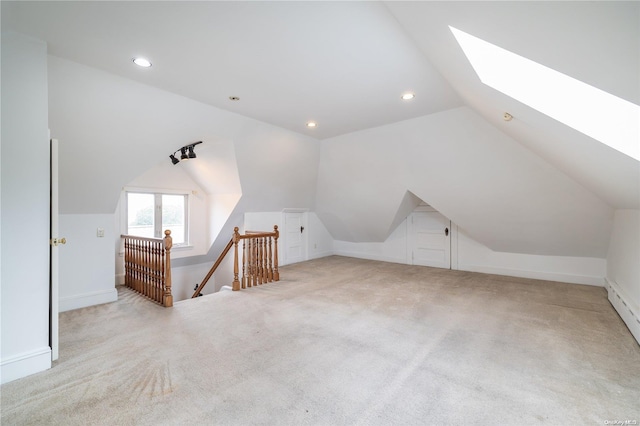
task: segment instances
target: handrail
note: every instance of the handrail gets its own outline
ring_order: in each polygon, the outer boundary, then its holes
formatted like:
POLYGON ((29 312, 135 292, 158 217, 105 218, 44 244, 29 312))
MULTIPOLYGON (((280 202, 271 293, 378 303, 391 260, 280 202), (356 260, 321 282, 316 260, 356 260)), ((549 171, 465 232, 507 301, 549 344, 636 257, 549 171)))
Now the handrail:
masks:
POLYGON ((233 244, 233 237, 226 246, 210 270, 201 283, 196 289, 192 297, 193 298, 198 297, 200 293, 222 261, 229 251, 233 244))
POLYGON ((245 231, 245 235, 238 234, 238 238, 241 239, 255 238, 268 237, 275 237, 276 233, 274 232, 252 231, 245 231))
POLYGON ((124 239, 125 269, 125 285, 165 307, 173 307, 173 297, 171 291, 172 282, 171 273, 170 251, 172 247, 171 230, 165 230, 165 238, 152 238, 127 235, 120 235, 124 239))
POLYGON ((278 225, 274 225, 274 232, 254 231, 245 231, 245 235, 239 234, 239 228, 235 227, 232 237, 202 282, 196 289, 192 298, 196 298, 200 293, 233 245, 234 249, 234 279, 232 285, 234 291, 260 284, 279 280, 277 241, 279 237, 278 225), (242 251, 242 284, 240 283, 238 258, 239 254, 238 243, 243 240, 242 251))

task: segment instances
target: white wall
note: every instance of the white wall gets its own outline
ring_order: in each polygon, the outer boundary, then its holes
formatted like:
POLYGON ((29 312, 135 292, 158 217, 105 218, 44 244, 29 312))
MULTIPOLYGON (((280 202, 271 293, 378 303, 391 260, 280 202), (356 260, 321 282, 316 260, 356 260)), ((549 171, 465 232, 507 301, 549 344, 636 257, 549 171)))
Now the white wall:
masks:
MULTIPOLYGON (((307 260, 329 256, 334 254, 333 246, 334 242, 331 236, 324 225, 317 216, 315 212, 305 211, 303 214, 303 220, 306 234, 307 245, 306 252, 307 260)), ((279 265, 287 265, 287 260, 283 250, 286 243, 284 232, 284 219, 285 211, 278 212, 249 212, 244 215, 244 229, 271 232, 274 225, 278 225, 280 233, 280 237, 278 241, 279 261, 279 265)))
POLYGON ((472 239, 462 230, 458 228, 457 236, 457 253, 458 269, 461 270, 511 276, 589 285, 603 286, 606 267, 606 259, 582 257, 533 255, 514 253, 500 252, 494 251, 472 239))
POLYGON ((49 343, 49 141, 48 133, 46 44, 9 32, 2 32, 1 63, 2 122, 1 171, 1 316, 0 382, 4 383, 49 368, 51 364, 51 353, 49 343))
POLYGON ((273 232, 274 225, 277 225, 279 229, 280 235, 278 242, 278 249, 280 254, 282 251, 282 239, 284 219, 283 212, 248 212, 244 214, 244 225, 239 229, 240 233, 244 233, 246 230, 255 231, 273 232))
MULTIPOLYGON (((451 257, 452 269, 537 279, 590 285, 603 286, 607 263, 605 259, 559 256, 552 256, 530 255, 517 253, 497 252, 479 243, 467 235, 465 231, 452 224, 451 243, 451 257)), ((408 245, 408 235, 409 229, 406 218, 391 234, 383 243, 356 243, 337 240, 333 242, 334 254, 352 257, 400 263, 411 264, 411 254, 408 245)))
POLYGON ((636 338, 640 343, 640 210, 615 210, 614 222, 607 262, 607 286, 609 294, 609 299, 636 338))
POLYGON ((65 214, 60 216, 59 223, 60 235, 66 237, 67 243, 59 249, 59 308, 61 312, 118 300, 114 282, 115 265, 113 261, 114 253, 113 241, 120 235, 115 226, 115 218, 113 214, 65 214), (104 229, 104 237, 98 237, 98 228, 104 229))
POLYGON ((319 168, 317 198, 315 210, 336 240, 358 242, 383 242, 390 234, 392 225, 408 190, 461 226, 477 241, 495 251, 540 255, 605 258, 614 211, 595 195, 487 122, 469 108, 462 107, 414 119, 349 134, 322 141, 319 168))
POLYGON ((309 212, 307 220, 308 234, 308 260, 329 256, 334 254, 334 243, 333 238, 315 212, 309 212))
POLYGON ((345 241, 335 240, 333 246, 334 254, 343 256, 398 263, 410 263, 407 251, 407 223, 406 218, 389 236, 384 242, 366 242, 360 243, 345 241))

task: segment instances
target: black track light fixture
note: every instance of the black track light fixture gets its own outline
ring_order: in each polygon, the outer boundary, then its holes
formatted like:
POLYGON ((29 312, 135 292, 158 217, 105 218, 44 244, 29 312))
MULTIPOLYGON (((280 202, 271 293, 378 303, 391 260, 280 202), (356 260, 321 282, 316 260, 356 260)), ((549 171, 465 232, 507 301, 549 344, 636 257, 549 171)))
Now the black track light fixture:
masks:
POLYGON ((188 157, 189 159, 193 159, 196 158, 196 155, 194 151, 194 146, 189 146, 188 151, 188 157))
POLYGON ((169 157, 174 165, 179 163, 182 160, 194 159, 197 158, 194 150, 196 145, 201 144, 202 140, 194 143, 186 145, 182 147, 177 150, 171 155, 169 157), (176 155, 180 151, 180 159, 177 158, 176 155))

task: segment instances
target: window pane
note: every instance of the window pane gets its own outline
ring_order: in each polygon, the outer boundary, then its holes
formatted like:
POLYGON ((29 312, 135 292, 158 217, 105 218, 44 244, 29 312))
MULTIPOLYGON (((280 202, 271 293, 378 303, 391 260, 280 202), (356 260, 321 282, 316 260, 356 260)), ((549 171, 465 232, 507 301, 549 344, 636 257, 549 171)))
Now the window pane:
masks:
POLYGON ((128 217, 127 224, 128 224, 127 233, 131 235, 154 238, 154 194, 132 193, 128 193, 127 196, 128 217))
POLYGON ((164 230, 168 229, 171 230, 171 235, 173 239, 173 244, 183 244, 186 242, 185 237, 185 201, 186 197, 183 195, 170 195, 162 194, 162 236, 164 236, 164 230))

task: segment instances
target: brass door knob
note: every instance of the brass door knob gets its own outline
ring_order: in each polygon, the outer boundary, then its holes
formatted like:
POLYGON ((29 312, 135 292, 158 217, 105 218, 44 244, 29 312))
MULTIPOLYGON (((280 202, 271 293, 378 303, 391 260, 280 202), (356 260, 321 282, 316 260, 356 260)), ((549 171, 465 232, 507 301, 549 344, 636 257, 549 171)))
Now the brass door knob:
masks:
POLYGON ((62 237, 64 238, 54 238, 50 240, 50 244, 53 246, 57 246, 61 244, 66 244, 66 238, 62 237))

